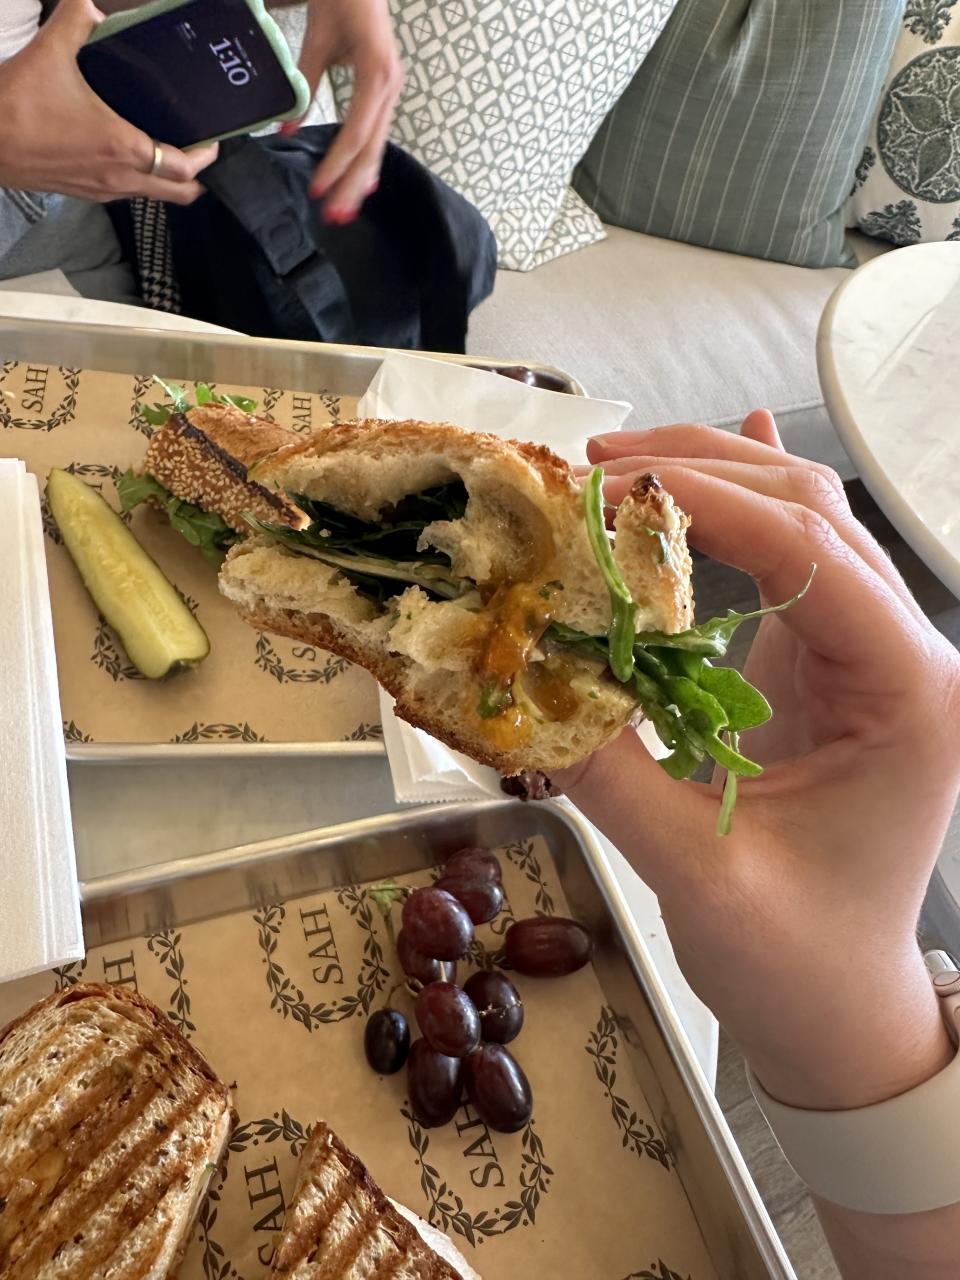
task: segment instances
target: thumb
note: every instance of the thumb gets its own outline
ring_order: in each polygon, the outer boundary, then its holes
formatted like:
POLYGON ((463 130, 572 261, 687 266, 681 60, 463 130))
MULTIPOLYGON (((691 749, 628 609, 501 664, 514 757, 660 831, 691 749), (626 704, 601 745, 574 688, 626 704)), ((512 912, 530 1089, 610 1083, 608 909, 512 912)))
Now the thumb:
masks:
POLYGON ((715 830, 719 801, 716 791, 702 784, 674 781, 661 767, 633 728, 624 729, 618 739, 578 765, 551 774, 551 780, 620 851, 657 895, 674 890, 690 879, 699 879, 702 862, 717 855, 715 830))
POLYGON ((103 19, 104 15, 95 7, 91 0, 60 0, 51 16, 41 29, 40 36, 46 40, 56 40, 65 51, 75 55, 86 42, 93 31, 103 19))

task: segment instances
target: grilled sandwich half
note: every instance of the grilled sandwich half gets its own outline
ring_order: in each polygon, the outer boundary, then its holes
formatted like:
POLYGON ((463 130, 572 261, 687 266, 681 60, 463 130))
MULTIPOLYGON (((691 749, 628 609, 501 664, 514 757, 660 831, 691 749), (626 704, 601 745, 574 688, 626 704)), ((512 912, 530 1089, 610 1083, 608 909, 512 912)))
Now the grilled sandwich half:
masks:
POLYGON ((171 1274, 183 1252, 192 1223, 234 1125, 229 1090, 165 1014, 134 991, 95 984, 80 984, 49 997, 0 1031, 0 1277, 9 1280, 162 1280, 171 1274))
POLYGON ((386 1197, 360 1160, 348 1150, 328 1126, 319 1120, 314 1126, 300 1162, 298 1181, 268 1280, 480 1280, 447 1238, 424 1223, 418 1227, 386 1197), (426 1243, 422 1231, 430 1236, 431 1244, 426 1243))

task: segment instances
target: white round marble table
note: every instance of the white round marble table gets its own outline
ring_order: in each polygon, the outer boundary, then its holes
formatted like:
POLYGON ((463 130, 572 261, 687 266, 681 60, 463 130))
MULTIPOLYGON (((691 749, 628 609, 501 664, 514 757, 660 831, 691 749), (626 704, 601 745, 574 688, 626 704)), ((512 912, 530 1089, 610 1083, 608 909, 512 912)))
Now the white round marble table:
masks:
POLYGON ((880 256, 856 270, 834 293, 822 317, 818 340, 818 365, 826 404, 841 440, 869 492, 907 542, 952 592, 960 597, 960 242, 911 246, 880 256))

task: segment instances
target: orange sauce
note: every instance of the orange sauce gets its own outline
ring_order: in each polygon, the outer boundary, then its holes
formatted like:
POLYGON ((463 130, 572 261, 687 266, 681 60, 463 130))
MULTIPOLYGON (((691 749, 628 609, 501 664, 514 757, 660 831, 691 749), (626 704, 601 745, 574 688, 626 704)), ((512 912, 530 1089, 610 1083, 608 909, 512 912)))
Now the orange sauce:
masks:
MULTIPOLYGON (((493 682, 509 690, 521 676, 525 693, 545 716, 553 720, 569 719, 577 711, 577 698, 569 686, 565 664, 552 662, 548 671, 541 662, 530 665, 530 657, 554 615, 554 590, 537 583, 516 582, 497 587, 487 606, 490 628, 477 670, 483 685, 493 682)), ((514 702, 496 715, 483 721, 484 734, 497 746, 505 750, 529 741, 530 727, 523 709, 514 702)))
POLYGON ((552 593, 527 582, 509 584, 497 588, 487 608, 488 615, 491 619, 491 630, 478 667, 483 680, 496 680, 507 685, 528 665, 530 655, 553 617, 550 597, 552 593))
POLYGON ((548 720, 561 722, 572 718, 576 713, 579 703, 578 697, 570 685, 570 678, 573 673, 571 665, 558 658, 552 658, 545 662, 534 663, 528 667, 522 677, 524 692, 548 720))

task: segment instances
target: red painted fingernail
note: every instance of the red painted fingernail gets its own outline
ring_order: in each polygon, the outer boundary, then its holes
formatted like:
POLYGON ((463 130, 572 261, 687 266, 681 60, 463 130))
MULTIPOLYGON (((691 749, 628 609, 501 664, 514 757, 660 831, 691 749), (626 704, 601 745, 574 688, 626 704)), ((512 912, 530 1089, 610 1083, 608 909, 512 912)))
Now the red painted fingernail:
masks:
POLYGON ((311 199, 320 199, 324 197, 329 189, 329 184, 325 182, 319 182, 314 181, 309 185, 308 192, 311 199))
POLYGON ((328 223, 339 226, 344 226, 353 223, 358 218, 358 211, 355 209, 343 208, 330 208, 325 213, 325 218, 328 223))
POLYGON ((299 121, 287 121, 280 126, 279 133, 283 136, 290 136, 298 132, 299 126, 299 121))

